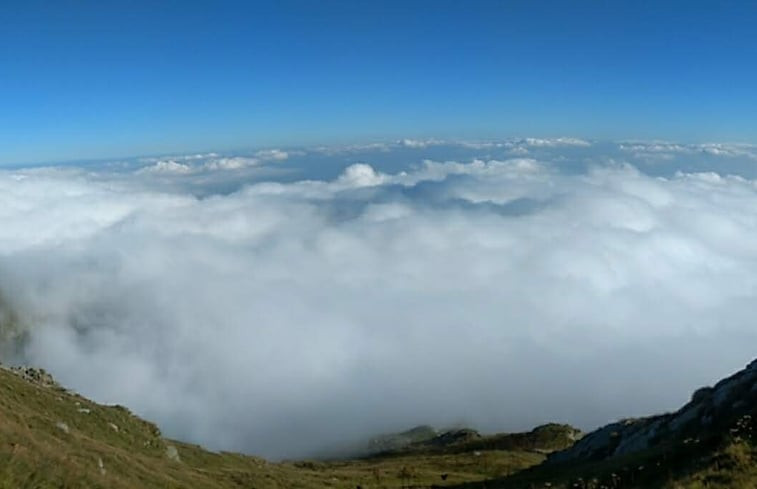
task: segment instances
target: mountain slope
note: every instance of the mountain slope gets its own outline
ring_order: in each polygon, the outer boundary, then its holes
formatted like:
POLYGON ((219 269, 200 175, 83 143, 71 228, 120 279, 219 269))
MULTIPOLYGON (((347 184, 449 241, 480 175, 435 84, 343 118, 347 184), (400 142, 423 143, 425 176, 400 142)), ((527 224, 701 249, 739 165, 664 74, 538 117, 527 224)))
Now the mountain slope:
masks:
MULTIPOLYGON (((528 451, 546 454, 565 449, 573 445, 582 435, 581 431, 571 426, 552 423, 539 426, 528 432, 518 433, 501 433, 488 435, 482 434, 475 430, 467 428, 462 428, 440 432, 428 427, 424 427, 423 435, 417 435, 415 441, 408 441, 404 435, 409 432, 399 434, 406 443, 398 443, 397 438, 389 435, 389 439, 395 441, 390 447, 376 452, 373 456, 380 457, 402 456, 412 454, 451 454, 471 452, 496 451, 528 451)), ((411 430, 415 434, 419 433, 419 427, 411 430)))
POLYGON ((630 419, 611 424, 590 434, 568 449, 550 456, 547 462, 556 463, 583 460, 603 460, 649 449, 666 443, 683 442, 697 444, 708 438, 728 433, 733 429, 736 434, 741 419, 747 422, 754 413, 757 402, 757 359, 743 370, 719 382, 713 387, 704 387, 694 393, 690 402, 674 413, 639 419, 630 419))
POLYGON ((122 407, 98 405, 60 387, 43 371, 32 369, 13 369, 1 368, 0 374, 0 488, 36 487, 109 487, 221 487, 220 483, 234 488, 235 471, 254 473, 260 479, 258 487, 276 487, 265 483, 266 477, 275 475, 265 461, 251 457, 225 458, 221 464, 220 455, 210 454, 190 445, 164 440, 156 426, 138 418, 122 407))
MULTIPOLYGON (((509 474, 541 462, 546 458, 542 453, 517 449, 435 454, 403 453, 387 458, 271 463, 259 458, 239 454, 209 452, 197 446, 164 439, 156 426, 135 416, 124 407, 99 405, 59 386, 44 371, 30 368, 9 368, 0 366, 0 489, 37 488, 250 488, 267 489, 271 488, 370 487, 399 488, 408 485, 427 487, 433 484, 451 485, 509 474)), ((422 430, 416 430, 414 441, 424 438, 422 430)))
POLYGON ((655 488, 686 489, 712 488, 733 489, 757 489, 757 359, 743 370, 719 382, 715 386, 699 389, 693 395, 691 401, 674 413, 613 423, 590 433, 565 450, 551 454, 544 463, 509 477, 478 483, 461 484, 457 487, 520 488, 542 487, 588 489, 655 488))
MULTIPOLYGON (((43 370, 0 367, 0 489, 46 488, 294 488, 340 487, 385 488, 416 487, 499 488, 629 489, 634 488, 695 489, 757 489, 757 360, 743 370, 707 388, 696 391, 690 402, 674 413, 612 423, 574 442, 580 433, 568 426, 552 424, 541 426, 527 433, 483 435, 467 428, 439 433, 427 426, 400 433, 403 443, 376 456, 351 460, 271 463, 259 458, 237 454, 209 452, 197 446, 164 439, 155 425, 140 419, 123 407, 98 405, 57 385, 43 370)), ((399 438, 388 436, 379 445, 394 443, 399 438)))

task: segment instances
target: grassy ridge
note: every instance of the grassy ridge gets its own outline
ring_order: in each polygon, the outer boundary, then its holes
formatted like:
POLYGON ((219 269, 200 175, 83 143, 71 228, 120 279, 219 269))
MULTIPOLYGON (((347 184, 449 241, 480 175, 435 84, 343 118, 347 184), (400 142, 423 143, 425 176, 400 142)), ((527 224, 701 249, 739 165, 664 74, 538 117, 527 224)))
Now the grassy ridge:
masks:
POLYGON ((39 371, 0 369, 0 489, 81 487, 94 488, 266 488, 367 487, 395 488, 411 485, 420 487, 454 485, 466 482, 489 479, 511 473, 544 461, 544 455, 535 452, 491 450, 486 452, 429 455, 409 453, 386 458, 328 462, 298 462, 270 463, 260 458, 230 453, 213 453, 194 445, 164 439, 156 426, 135 416, 123 407, 99 405, 60 387, 39 371))
POLYGON ((757 360, 742 370, 710 387, 697 390, 689 402, 676 412, 634 420, 625 420, 607 425, 585 436, 567 449, 551 455, 547 462, 507 477, 481 482, 469 482, 458 485, 459 489, 488 488, 514 489, 544 487, 559 489, 757 489, 757 360))
POLYGON ((401 434, 407 442, 381 454, 353 460, 270 463, 260 458, 226 452, 214 453, 195 445, 164 439, 156 426, 131 414, 125 407, 98 405, 55 384, 44 372, 31 369, 12 370, 0 367, 0 489, 37 488, 281 488, 306 489, 327 487, 348 488, 454 487, 460 489, 528 489, 545 488, 562 489, 757 489, 757 362, 745 370, 695 394, 691 402, 677 412, 628 423, 612 424, 573 443, 577 433, 569 426, 552 424, 539 427, 528 433, 484 436, 466 429, 437 433, 429 427, 401 434), (659 427, 649 439, 649 448, 625 452, 617 450, 625 429, 631 438, 654 424, 659 427), (546 461, 546 453, 568 447, 546 461), (603 430, 612 432, 606 440, 601 435, 603 430))
POLYGON ((456 489, 528 489, 549 487, 556 489, 757 489, 757 450, 754 444, 744 440, 722 442, 712 439, 688 445, 663 445, 656 448, 604 461, 538 465, 510 476, 484 481, 470 481, 456 485, 456 489))
POLYGON ((377 456, 388 457, 399 455, 418 454, 432 455, 437 454, 455 454, 472 452, 495 451, 529 451, 541 453, 550 453, 568 448, 582 435, 580 431, 568 425, 550 423, 535 428, 529 432, 519 433, 502 433, 491 435, 483 435, 474 430, 468 429, 459 429, 443 432, 435 436, 422 439, 397 448, 380 452, 377 456))

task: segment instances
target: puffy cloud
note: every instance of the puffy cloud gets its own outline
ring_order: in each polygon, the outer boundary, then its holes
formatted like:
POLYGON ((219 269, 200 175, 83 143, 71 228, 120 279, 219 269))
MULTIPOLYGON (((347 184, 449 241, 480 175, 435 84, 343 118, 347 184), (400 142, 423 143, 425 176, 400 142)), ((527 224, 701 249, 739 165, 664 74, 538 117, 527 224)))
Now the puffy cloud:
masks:
POLYGON ((705 144, 699 145, 698 149, 705 153, 717 156, 738 157, 745 156, 751 159, 757 159, 757 146, 746 144, 730 144, 709 143, 705 144))
POLYGON ((152 164, 139 168, 135 173, 139 175, 160 175, 164 176, 177 175, 187 175, 211 171, 219 171, 238 170, 260 164, 258 158, 238 157, 212 157, 199 164, 193 163, 182 163, 172 160, 159 160, 152 164))
POLYGON ((291 154, 302 155, 299 151, 285 151, 278 149, 258 150, 253 157, 245 156, 222 156, 216 153, 181 155, 159 158, 141 158, 137 161, 142 164, 135 172, 135 174, 168 176, 173 175, 188 175, 207 172, 240 170, 264 164, 268 162, 280 162, 288 159, 291 154))
POLYGON ((192 166, 172 160, 159 160, 151 165, 140 168, 136 173, 147 174, 189 174, 196 170, 192 166))
MULTIPOLYGON (((265 160, 282 161, 288 159, 291 153, 289 152, 274 148, 274 149, 261 150, 255 153, 255 156, 261 160, 265 160)), ((294 154, 301 154, 301 152, 295 151, 294 154)))
POLYGON ((563 137, 553 138, 548 139, 540 138, 527 138, 520 140, 528 146, 539 147, 551 147, 570 146, 587 147, 592 146, 590 142, 579 138, 563 137))
POLYGON ((356 144, 346 145, 316 146, 308 149, 310 152, 323 154, 329 156, 363 152, 367 151, 384 152, 389 152, 395 145, 391 143, 381 142, 376 142, 374 143, 356 144))
POLYGON ((18 353, 27 361, 50 369, 63 383, 97 400, 124 404, 161 425, 167 435, 200 442, 213 448, 236 449, 275 457, 308 455, 345 441, 419 423, 448 424, 462 421, 487 430, 523 430, 545 421, 567 421, 589 428, 622 416, 640 415, 672 408, 686 400, 691 390, 737 368, 754 355, 757 333, 753 325, 757 292, 757 188, 754 180, 712 172, 680 172, 665 177, 648 175, 625 164, 597 165, 587 171, 567 173, 549 160, 521 159, 426 160, 393 172, 365 163, 345 164, 340 176, 328 179, 252 182, 238 190, 196 197, 178 184, 167 192, 149 184, 150 173, 133 179, 88 168, 0 171, 0 320, 27 329, 18 353))
POLYGON ((524 155, 529 153, 529 148, 547 150, 551 149, 578 148, 591 148, 592 142, 581 139, 570 137, 559 137, 557 138, 514 138, 499 140, 438 139, 433 138, 423 139, 404 138, 393 142, 380 142, 365 144, 330 146, 320 146, 308 149, 309 151, 328 155, 353 154, 368 152, 380 152, 387 153, 397 149, 404 149, 423 150, 435 148, 460 148, 472 150, 505 150, 511 155, 524 155))
POLYGON ((718 143, 682 144, 666 142, 628 142, 619 144, 619 148, 623 151, 635 153, 638 157, 647 158, 674 159, 676 154, 690 155, 699 153, 719 157, 745 157, 751 159, 757 159, 757 146, 749 144, 729 143, 718 143))
POLYGON ((378 173, 369 165, 364 163, 356 163, 346 168, 344 172, 340 177, 338 181, 349 186, 358 187, 363 187, 380 185, 382 183, 386 180, 386 176, 378 173))
POLYGON ((207 161, 198 169, 201 170, 208 170, 212 171, 217 170, 236 170, 257 165, 261 162, 258 158, 237 157, 226 157, 222 158, 214 158, 207 161))
POLYGON ((416 149, 423 149, 432 146, 444 145, 449 143, 442 140, 434 139, 426 139, 422 140, 416 139, 406 139, 408 138, 398 141, 398 145, 404 147, 416 149))
POLYGON ((625 151, 647 153, 691 153, 695 150, 692 147, 675 143, 663 142, 633 142, 631 143, 621 143, 619 146, 621 150, 625 151))

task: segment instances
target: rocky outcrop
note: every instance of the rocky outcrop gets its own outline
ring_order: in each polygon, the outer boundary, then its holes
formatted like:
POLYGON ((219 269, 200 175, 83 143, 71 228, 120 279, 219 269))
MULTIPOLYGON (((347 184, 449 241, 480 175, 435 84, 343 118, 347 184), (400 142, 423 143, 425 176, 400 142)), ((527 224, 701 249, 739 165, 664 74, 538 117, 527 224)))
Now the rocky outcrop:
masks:
POLYGON ((406 431, 398 433, 386 434, 378 436, 369 440, 367 447, 368 453, 380 453, 404 449, 410 445, 432 439, 438 435, 438 431, 432 427, 427 425, 420 425, 406 431))
POLYGON ((757 413, 757 360, 750 363, 745 369, 719 382, 715 386, 702 388, 694 392, 689 403, 673 413, 644 418, 623 420, 606 426, 588 434, 568 449, 550 455, 546 463, 556 463, 583 460, 589 461, 606 459, 640 451, 671 442, 698 443, 701 437, 710 434, 722 434, 726 436, 753 436, 751 431, 743 430, 746 425, 751 430, 751 420, 757 413))
POLYGON ((22 367, 16 367, 10 368, 13 372, 30 382, 46 387, 58 387, 57 383, 52 376, 45 369, 20 366, 22 367))
POLYGON ((54 379, 45 369, 23 366, 7 366, 0 364, 0 368, 8 371, 30 382, 43 387, 61 387, 54 379))
POLYGON ((419 443, 418 445, 424 447, 445 447, 458 444, 467 443, 477 440, 481 440, 482 436, 478 431, 467 428, 462 428, 444 432, 433 438, 424 442, 419 443))
MULTIPOLYGON (((500 450, 517 451, 532 451, 542 453, 550 453, 570 446, 583 435, 581 431, 569 425, 551 423, 539 426, 528 432, 512 433, 502 433, 490 435, 482 435, 472 430, 460 430, 440 435, 440 441, 446 441, 446 443, 436 443, 436 448, 448 453, 458 453, 474 451, 500 450)), ((433 448, 430 443, 426 443, 427 448, 433 448)))

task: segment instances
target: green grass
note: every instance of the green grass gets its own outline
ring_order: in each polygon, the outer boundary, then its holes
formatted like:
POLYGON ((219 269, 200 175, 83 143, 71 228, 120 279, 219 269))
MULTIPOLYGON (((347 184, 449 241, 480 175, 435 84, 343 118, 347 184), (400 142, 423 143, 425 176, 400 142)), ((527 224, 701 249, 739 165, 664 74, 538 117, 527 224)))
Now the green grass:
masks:
POLYGON ((575 461, 558 464, 539 465, 516 473, 511 476, 485 481, 474 481, 458 484, 457 489, 479 489, 483 488, 518 489, 550 488, 557 489, 757 489, 757 436, 754 425, 750 424, 735 437, 731 431, 727 433, 711 433, 705 437, 661 444, 652 449, 599 461, 575 461))
POLYGON ((732 419, 695 438, 667 440, 649 450, 598 461, 581 460, 559 464, 542 464, 548 451, 568 447, 572 428, 562 425, 544 425, 528 433, 481 436, 471 432, 462 437, 428 437, 428 430, 418 430, 423 439, 397 450, 355 460, 282 462, 272 463, 260 458, 227 452, 215 453, 190 444, 164 439, 155 424, 140 419, 121 406, 101 406, 60 387, 33 371, 17 373, 0 367, 0 489, 123 488, 253 488, 262 489, 367 488, 442 487, 464 489, 539 489, 757 489, 757 405, 738 419, 732 419))
POLYGON ((314 461, 271 463, 260 458, 238 454, 209 452, 198 446, 164 439, 155 425, 140 419, 123 407, 99 405, 57 386, 28 380, 6 369, 0 369, 0 489, 38 488, 242 488, 313 488, 328 487, 399 488, 409 485, 421 487, 453 485, 504 476, 541 462, 545 456, 537 452, 492 450, 452 454, 409 454, 349 461, 318 462, 314 461), (174 447, 179 460, 168 457, 169 447, 174 447))

